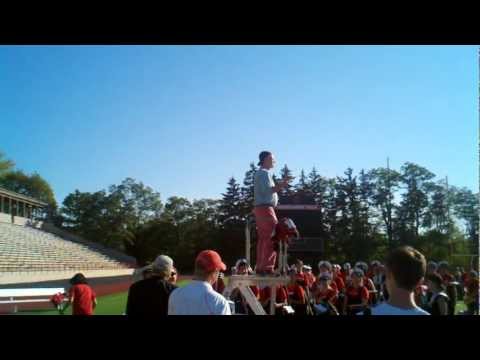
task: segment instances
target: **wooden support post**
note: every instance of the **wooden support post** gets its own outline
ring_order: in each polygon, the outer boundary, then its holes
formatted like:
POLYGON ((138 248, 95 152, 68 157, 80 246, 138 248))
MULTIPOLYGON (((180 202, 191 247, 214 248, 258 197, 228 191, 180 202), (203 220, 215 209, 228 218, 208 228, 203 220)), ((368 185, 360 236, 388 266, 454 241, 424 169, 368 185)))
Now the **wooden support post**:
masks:
POLYGON ((223 294, 227 298, 229 298, 231 293, 234 288, 239 288, 242 294, 245 298, 248 304, 256 315, 266 315, 266 313, 256 297, 253 294, 248 286, 257 285, 258 287, 267 286, 271 288, 270 305, 269 313, 273 315, 275 313, 276 291, 279 286, 286 285, 290 282, 289 277, 283 276, 271 276, 271 277, 251 275, 231 275, 228 280, 228 285, 223 294))
POLYGON ((245 229, 246 247, 246 259, 249 265, 250 263, 251 265, 250 258, 251 251, 250 234, 251 234, 250 223, 248 219, 247 217, 245 229))
POLYGON ((240 286, 239 289, 241 293, 244 297, 245 298, 247 303, 250 307, 256 316, 257 315, 266 315, 265 311, 261 305, 257 300, 250 287, 248 286, 240 286))
POLYGON ((271 290, 270 307, 270 315, 275 315, 275 311, 276 295, 277 286, 276 285, 272 285, 274 286, 271 286, 271 290))

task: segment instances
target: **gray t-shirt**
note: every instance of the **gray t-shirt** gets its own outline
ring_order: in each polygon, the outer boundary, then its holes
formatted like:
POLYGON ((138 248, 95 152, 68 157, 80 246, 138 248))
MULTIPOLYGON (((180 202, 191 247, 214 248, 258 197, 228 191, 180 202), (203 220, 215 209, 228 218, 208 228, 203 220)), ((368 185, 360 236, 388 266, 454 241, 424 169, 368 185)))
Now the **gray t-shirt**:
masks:
POLYGON ((263 205, 267 205, 271 206, 276 207, 278 203, 278 196, 276 192, 273 192, 272 187, 276 186, 275 185, 272 175, 268 170, 264 169, 260 169, 255 172, 254 187, 254 206, 263 205))

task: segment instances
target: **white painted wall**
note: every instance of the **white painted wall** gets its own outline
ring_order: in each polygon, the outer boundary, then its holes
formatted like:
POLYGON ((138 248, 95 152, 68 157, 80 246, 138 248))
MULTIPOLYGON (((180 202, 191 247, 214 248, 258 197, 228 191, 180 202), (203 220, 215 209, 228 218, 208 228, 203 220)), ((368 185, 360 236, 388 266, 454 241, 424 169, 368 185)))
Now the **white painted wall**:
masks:
POLYGON ((10 214, 0 213, 0 222, 9 223, 11 223, 11 216, 10 214))
POLYGON ((14 218, 14 224, 23 226, 26 225, 26 224, 29 220, 30 219, 22 217, 16 216, 14 218))

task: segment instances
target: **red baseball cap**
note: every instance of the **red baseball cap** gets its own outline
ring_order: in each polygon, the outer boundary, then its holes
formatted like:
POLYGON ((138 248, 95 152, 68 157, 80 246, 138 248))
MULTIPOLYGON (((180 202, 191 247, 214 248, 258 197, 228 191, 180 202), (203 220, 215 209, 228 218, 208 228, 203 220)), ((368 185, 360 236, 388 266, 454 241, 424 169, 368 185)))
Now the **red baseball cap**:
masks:
POLYGON ((195 260, 195 264, 201 268, 206 271, 211 272, 218 270, 225 271, 227 266, 222 262, 221 256, 215 251, 211 250, 205 250, 200 252, 195 260))

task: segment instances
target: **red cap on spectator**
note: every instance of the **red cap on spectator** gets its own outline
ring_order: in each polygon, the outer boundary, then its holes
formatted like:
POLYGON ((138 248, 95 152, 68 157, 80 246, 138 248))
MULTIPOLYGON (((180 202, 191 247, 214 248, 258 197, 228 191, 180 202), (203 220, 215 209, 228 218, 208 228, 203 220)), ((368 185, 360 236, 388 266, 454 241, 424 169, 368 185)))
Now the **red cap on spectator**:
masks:
POLYGON ((208 272, 212 272, 217 270, 226 271, 226 265, 222 261, 221 257, 216 251, 210 250, 205 250, 200 252, 197 257, 195 261, 196 266, 197 266, 208 272))

